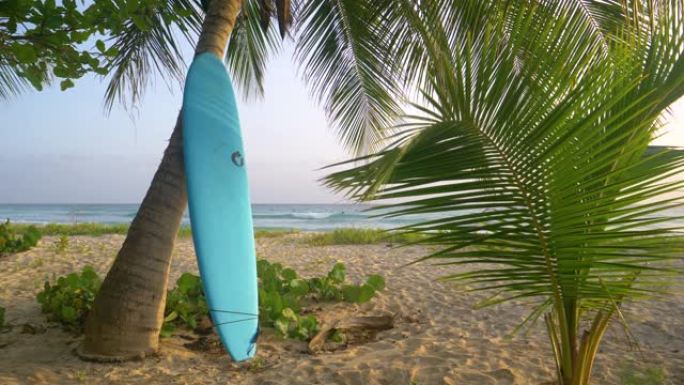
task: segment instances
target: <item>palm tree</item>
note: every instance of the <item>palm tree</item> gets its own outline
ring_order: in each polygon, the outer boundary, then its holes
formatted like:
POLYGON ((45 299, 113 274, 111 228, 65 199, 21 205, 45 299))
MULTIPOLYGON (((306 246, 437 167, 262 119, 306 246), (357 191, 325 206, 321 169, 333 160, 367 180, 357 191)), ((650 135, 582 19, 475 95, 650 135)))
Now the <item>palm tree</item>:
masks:
POLYGON ((680 189, 684 181, 670 179, 684 168, 684 153, 646 148, 662 124, 662 113, 684 93, 684 2, 676 0, 595 3, 605 9, 585 7, 589 2, 505 2, 487 4, 474 0, 446 10, 434 2, 399 1, 397 6, 408 15, 405 38, 420 43, 405 52, 406 57, 421 56, 425 61, 411 65, 427 75, 419 82, 423 93, 415 106, 417 113, 409 117, 391 144, 379 152, 337 165, 346 167, 328 176, 326 183, 358 200, 387 202, 379 206, 390 216, 443 212, 444 217, 407 226, 398 230, 427 235, 415 243, 439 246, 437 250, 420 260, 466 268, 443 278, 471 282, 476 289, 493 292, 483 306, 514 300, 527 300, 532 311, 520 327, 531 327, 539 317, 544 319, 558 371, 559 385, 588 385, 599 345, 609 323, 616 319, 624 323, 620 308, 625 301, 654 297, 667 291, 673 275, 682 273, 669 263, 682 253, 682 227, 672 223, 666 211, 683 205, 680 189))
MULTIPOLYGON (((358 153, 373 148, 398 112, 397 99, 399 88, 394 81, 391 62, 386 60, 385 45, 379 44, 385 34, 381 24, 373 21, 381 16, 378 12, 380 2, 347 0, 325 1, 279 1, 235 0, 210 0, 195 53, 210 52, 222 58, 227 47, 226 60, 236 82, 247 93, 259 91, 268 56, 279 47, 278 37, 269 25, 272 16, 277 16, 280 36, 284 37, 292 20, 296 28, 296 53, 313 90, 325 100, 324 104, 331 120, 340 127, 340 137, 349 148, 358 153)), ((80 351, 81 357, 98 360, 120 360, 144 356, 157 351, 159 334, 162 323, 170 262, 176 235, 186 204, 186 195, 180 118, 178 119, 167 148, 149 189, 131 225, 124 243, 103 283, 85 325, 85 339, 80 351)), ((152 12, 142 29, 139 21, 132 21, 113 38, 120 55, 113 61, 114 71, 106 96, 107 105, 131 96, 134 103, 139 99, 151 69, 164 70, 173 77, 180 78, 181 58, 171 26, 152 12)), ((186 3, 187 16, 186 37, 191 33, 199 17, 193 4, 186 3)))

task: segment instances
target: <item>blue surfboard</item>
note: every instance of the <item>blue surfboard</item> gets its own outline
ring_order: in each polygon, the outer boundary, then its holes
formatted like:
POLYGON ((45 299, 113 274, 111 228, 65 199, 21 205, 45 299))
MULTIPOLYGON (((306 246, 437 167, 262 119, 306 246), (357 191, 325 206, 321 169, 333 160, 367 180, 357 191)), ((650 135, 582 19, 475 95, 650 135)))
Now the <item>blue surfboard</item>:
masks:
POLYGON ((189 70, 185 84, 183 106, 183 135, 184 155, 190 216, 194 243, 200 272, 212 320, 224 346, 234 361, 241 361, 250 358, 255 354, 258 331, 258 295, 255 248, 250 201, 242 140, 235 98, 230 78, 221 60, 209 52, 196 56, 189 70))

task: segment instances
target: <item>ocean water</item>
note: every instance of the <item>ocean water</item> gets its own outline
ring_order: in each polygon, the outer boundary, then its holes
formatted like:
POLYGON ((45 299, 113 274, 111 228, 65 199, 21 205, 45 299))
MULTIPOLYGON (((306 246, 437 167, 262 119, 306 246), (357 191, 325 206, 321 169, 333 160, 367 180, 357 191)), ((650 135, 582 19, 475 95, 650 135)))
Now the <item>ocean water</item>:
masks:
MULTIPOLYGON (((374 228, 394 228, 411 222, 429 218, 433 216, 418 216, 410 218, 392 218, 388 219, 378 218, 371 218, 372 214, 366 211, 373 206, 357 204, 254 204, 252 208, 255 228, 277 228, 296 229, 306 231, 325 231, 345 227, 374 228)), ((34 223, 38 224, 55 223, 77 223, 90 222, 110 224, 123 223, 130 223, 138 209, 138 204, 0 204, 0 220, 8 219, 16 223, 34 223)), ((184 225, 189 223, 189 219, 186 211, 183 220, 184 225)))
MULTIPOLYGON (((390 229, 413 223, 439 218, 449 214, 428 214, 408 216, 399 218, 387 218, 375 217, 380 210, 368 211, 374 206, 361 204, 253 204, 252 209, 255 228, 270 229, 295 229, 303 231, 327 231, 339 228, 377 228, 390 229)), ((91 222, 109 224, 130 223, 138 209, 138 204, 0 204, 0 220, 8 219, 16 223, 34 223, 38 224, 55 223, 78 223, 91 222)), ((684 227, 684 208, 678 208, 664 214, 675 218, 667 224, 684 227)), ((186 211, 183 218, 183 224, 189 224, 189 219, 186 211)))

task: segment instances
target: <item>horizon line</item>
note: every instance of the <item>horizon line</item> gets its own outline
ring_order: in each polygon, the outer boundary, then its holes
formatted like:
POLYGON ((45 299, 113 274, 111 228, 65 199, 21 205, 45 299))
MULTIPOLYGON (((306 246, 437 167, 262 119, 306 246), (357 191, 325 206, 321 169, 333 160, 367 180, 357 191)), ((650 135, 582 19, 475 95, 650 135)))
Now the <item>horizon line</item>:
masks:
MULTIPOLYGON (((73 202, 0 202, 0 205, 139 205, 143 202, 79 202, 73 202)), ((362 204, 368 204, 364 202, 329 202, 309 203, 287 202, 280 202, 276 203, 270 202, 251 202, 252 205, 339 205, 362 204)))

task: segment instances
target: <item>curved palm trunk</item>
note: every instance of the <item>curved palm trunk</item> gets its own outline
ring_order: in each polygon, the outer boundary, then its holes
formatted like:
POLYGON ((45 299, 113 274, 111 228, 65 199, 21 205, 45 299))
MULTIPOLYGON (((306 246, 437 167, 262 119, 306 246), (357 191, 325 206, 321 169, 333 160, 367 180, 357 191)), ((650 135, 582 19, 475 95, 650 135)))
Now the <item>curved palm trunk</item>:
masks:
POLYGON ((144 199, 131 225, 124 243, 103 283, 85 325, 85 339, 80 352, 83 357, 94 359, 102 358, 123 359, 134 358, 155 352, 158 347, 158 336, 163 318, 170 259, 177 232, 187 200, 183 162, 181 120, 179 116, 161 162, 144 199))
MULTIPOLYGON (((162 325, 171 256, 176 236, 187 201, 183 159, 181 118, 179 116, 160 165, 128 232, 126 239, 102 285, 85 325, 85 338, 79 352, 82 358, 97 360, 125 360, 141 357, 157 352, 160 329, 162 325)), ((222 58, 242 2, 241 0, 211 0, 196 49, 196 54, 210 52, 222 58)))

